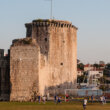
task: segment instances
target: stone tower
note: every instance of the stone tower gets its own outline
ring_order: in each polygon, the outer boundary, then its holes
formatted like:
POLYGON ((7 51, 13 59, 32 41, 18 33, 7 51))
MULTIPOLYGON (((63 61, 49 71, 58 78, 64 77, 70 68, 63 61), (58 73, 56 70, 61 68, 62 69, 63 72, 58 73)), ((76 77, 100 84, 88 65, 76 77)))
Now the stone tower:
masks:
POLYGON ((49 95, 60 94, 64 94, 64 90, 66 89, 70 89, 75 88, 76 81, 77 77, 77 28, 67 21, 53 20, 44 20, 38 19, 40 20, 35 20, 31 23, 29 23, 25 24, 27 30, 25 39, 15 40, 14 39, 13 43, 11 47, 10 62, 10 69, 11 89, 11 93, 10 100, 17 101, 27 101, 31 100, 34 96, 38 94, 42 95, 51 94, 49 95))

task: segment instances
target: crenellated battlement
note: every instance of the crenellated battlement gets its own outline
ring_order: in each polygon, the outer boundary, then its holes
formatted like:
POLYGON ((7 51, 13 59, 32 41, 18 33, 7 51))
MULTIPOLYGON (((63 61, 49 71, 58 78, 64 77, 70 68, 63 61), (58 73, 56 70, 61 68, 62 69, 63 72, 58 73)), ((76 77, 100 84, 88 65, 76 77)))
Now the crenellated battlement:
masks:
POLYGON ((61 28, 72 28, 76 30, 78 29, 76 26, 72 25, 72 23, 68 21, 57 20, 45 19, 36 19, 38 20, 33 20, 32 23, 26 23, 25 26, 27 28, 26 37, 32 37, 32 31, 34 28, 35 27, 47 27, 52 28, 50 27, 61 28))
POLYGON ((73 28, 78 29, 76 26, 72 25, 72 23, 68 21, 54 20, 46 19, 48 20, 39 19, 37 20, 33 20, 32 23, 27 23, 24 25, 28 28, 32 28, 32 26, 42 27, 45 26, 43 27, 47 26, 45 27, 49 26, 58 27, 62 27, 63 28, 64 27, 71 28, 69 27, 73 28))

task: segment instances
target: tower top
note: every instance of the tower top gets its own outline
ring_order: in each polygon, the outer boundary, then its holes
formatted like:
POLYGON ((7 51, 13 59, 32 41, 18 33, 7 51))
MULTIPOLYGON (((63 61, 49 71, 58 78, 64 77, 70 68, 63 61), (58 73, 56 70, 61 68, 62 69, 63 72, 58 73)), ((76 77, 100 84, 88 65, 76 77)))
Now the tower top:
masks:
POLYGON ((71 22, 62 20, 49 19, 35 19, 37 20, 33 20, 33 22, 44 22, 57 23, 61 23, 72 24, 71 22))
POLYGON ((77 31, 78 28, 76 26, 72 25, 72 23, 68 21, 61 20, 49 19, 35 19, 37 20, 33 20, 32 23, 26 23, 25 26, 28 27, 33 26, 31 25, 42 26, 50 26, 54 25, 60 27, 72 27, 76 29, 77 31))

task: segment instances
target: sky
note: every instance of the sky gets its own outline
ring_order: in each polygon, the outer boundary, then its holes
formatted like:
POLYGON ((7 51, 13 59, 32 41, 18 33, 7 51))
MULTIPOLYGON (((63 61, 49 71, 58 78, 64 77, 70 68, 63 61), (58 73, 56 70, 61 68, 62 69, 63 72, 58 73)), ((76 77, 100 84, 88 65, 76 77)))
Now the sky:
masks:
MULTIPOLYGON (((105 61, 105 63, 109 63, 110 61, 110 0, 53 0, 53 15, 54 19, 63 20, 67 20, 73 22, 71 23, 77 27, 78 27, 77 38, 77 56, 81 61, 82 62, 86 64, 89 63, 97 63, 100 61, 105 61)), ((48 0, 0 0, 0 48, 5 50, 9 49, 13 39, 24 38, 26 35, 26 30, 24 24, 32 21, 32 20, 41 18, 42 19, 50 19, 50 12, 51 2, 48 0)))

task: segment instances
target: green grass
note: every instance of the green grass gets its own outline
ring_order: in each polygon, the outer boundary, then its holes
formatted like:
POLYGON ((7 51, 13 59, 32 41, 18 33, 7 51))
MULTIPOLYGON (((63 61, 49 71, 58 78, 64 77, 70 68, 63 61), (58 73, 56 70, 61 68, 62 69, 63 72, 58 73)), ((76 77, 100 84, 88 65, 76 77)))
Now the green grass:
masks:
MULTIPOLYGON (((65 103, 57 104, 57 105, 52 102, 47 102, 46 104, 40 103, 42 104, 37 103, 25 102, 19 103, 21 102, 0 102, 0 110, 83 110, 82 105, 81 103, 73 102, 69 103, 65 103)), ((88 104, 87 106, 87 110, 110 110, 110 103, 103 105, 99 103, 96 103, 92 104, 88 104)))

